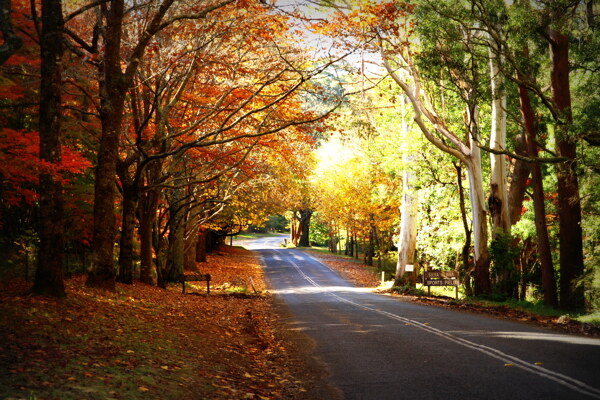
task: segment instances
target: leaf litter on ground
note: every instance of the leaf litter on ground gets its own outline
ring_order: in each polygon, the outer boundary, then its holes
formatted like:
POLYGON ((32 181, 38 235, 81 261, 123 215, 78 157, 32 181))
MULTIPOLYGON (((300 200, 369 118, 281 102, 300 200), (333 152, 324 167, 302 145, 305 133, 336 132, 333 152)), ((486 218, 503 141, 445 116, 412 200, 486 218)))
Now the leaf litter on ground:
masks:
POLYGON ((167 290, 138 283, 131 285, 118 284, 115 293, 85 287, 85 276, 76 276, 66 281, 68 296, 64 299, 53 299, 28 295, 31 283, 23 281, 4 282, 0 292, 0 398, 5 399, 252 399, 308 399, 313 387, 320 384, 321 372, 305 368, 304 355, 298 353, 286 338, 277 316, 272 298, 264 291, 266 287, 259 256, 247 250, 225 246, 199 266, 202 273, 211 273, 214 287, 207 296, 203 284, 192 288, 196 295, 182 294, 180 285, 170 285, 167 290), (239 288, 237 292, 228 292, 231 287, 239 288))

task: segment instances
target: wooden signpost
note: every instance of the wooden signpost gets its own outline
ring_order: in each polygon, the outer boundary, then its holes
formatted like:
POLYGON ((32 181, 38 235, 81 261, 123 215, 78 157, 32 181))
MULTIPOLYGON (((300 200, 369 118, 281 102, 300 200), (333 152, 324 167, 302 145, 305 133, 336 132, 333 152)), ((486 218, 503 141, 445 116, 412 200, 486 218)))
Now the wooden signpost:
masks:
POLYGON ((432 270, 430 271, 424 271, 424 283, 422 283, 428 287, 428 295, 431 295, 430 286, 455 286, 456 292, 456 299, 458 299, 459 272, 454 270, 450 271, 442 271, 432 270))

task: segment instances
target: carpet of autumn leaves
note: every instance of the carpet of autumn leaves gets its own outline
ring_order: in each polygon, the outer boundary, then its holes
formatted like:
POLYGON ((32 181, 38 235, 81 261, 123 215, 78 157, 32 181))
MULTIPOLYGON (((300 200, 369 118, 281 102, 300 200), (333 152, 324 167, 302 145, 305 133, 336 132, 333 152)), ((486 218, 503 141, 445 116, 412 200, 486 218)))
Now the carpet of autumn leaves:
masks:
POLYGON ((201 272, 212 274, 214 286, 210 296, 205 296, 205 282, 199 282, 184 295, 179 285, 173 285, 166 290, 141 284, 119 285, 115 293, 85 288, 83 276, 67 280, 68 294, 67 299, 57 300, 27 295, 30 283, 13 281, 4 284, 0 292, 0 399, 311 399, 311 390, 321 376, 304 368, 304 360, 289 344, 277 322, 272 297, 260 292, 266 288, 258 256, 245 249, 224 247, 201 265, 201 272), (245 285, 250 289, 243 293, 245 285))
POLYGON ((369 267, 360 261, 334 254, 318 251, 306 249, 302 249, 308 252, 320 261, 339 273, 344 278, 350 281, 357 286, 362 287, 378 287, 381 282, 374 268, 369 267))

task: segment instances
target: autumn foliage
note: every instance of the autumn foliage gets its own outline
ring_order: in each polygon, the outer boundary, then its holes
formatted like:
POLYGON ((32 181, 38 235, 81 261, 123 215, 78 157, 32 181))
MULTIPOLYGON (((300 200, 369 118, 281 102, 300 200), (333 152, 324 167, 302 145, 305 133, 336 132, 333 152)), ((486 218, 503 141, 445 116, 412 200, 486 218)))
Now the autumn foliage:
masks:
POLYGON ((251 223, 260 224, 270 213, 283 212, 290 203, 268 194, 283 187, 279 172, 304 170, 315 122, 325 117, 338 100, 321 86, 319 75, 332 61, 315 59, 307 62, 301 36, 290 16, 260 2, 233 1, 209 2, 155 1, 129 9, 131 4, 119 0, 105 3, 63 2, 64 41, 59 88, 61 94, 59 138, 62 158, 59 163, 43 161, 39 156, 39 87, 43 60, 40 55, 40 4, 19 0, 12 1, 12 19, 25 44, 1 66, 0 105, 7 111, 0 119, 0 176, 4 226, 27 215, 28 222, 7 235, 6 246, 18 238, 29 254, 34 252, 38 234, 36 208, 40 199, 38 175, 50 176, 61 188, 66 208, 67 272, 91 271, 89 284, 112 288, 116 279, 130 284, 135 279, 164 286, 185 269, 197 269, 194 252, 202 232, 232 233, 251 223), (328 107, 316 107, 312 102, 323 100, 328 107))

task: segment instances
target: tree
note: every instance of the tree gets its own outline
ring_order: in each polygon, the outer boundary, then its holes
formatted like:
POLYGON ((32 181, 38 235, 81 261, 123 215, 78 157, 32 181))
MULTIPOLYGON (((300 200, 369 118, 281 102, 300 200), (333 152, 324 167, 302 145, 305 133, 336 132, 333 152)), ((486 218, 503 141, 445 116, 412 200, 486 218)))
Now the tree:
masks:
MULTIPOLYGON (((41 59, 41 76, 39 129, 40 141, 39 150, 40 160, 54 164, 60 164, 62 159, 61 154, 62 77, 63 41, 62 42, 63 28, 62 5, 61 0, 42 0, 42 28, 40 41, 41 59)), ((47 294, 59 297, 65 295, 63 277, 64 247, 65 243, 64 232, 64 206, 62 182, 53 171, 42 171, 39 178, 40 208, 40 244, 38 254, 38 264, 33 291, 40 294, 47 294)))
MULTIPOLYGON (((565 157, 568 161, 556 164, 556 171, 558 179, 560 238, 560 262, 561 266, 560 285, 560 303, 562 307, 569 309, 583 309, 585 305, 583 285, 576 285, 576 280, 582 277, 584 268, 581 207, 581 202, 579 190, 579 181, 576 168, 577 152, 577 140, 569 133, 572 122, 571 95, 569 73, 569 38, 550 24, 546 27, 545 36, 550 44, 552 65, 551 72, 551 83, 557 122, 556 141, 559 156, 565 157)), ((550 23, 559 23, 563 13, 562 7, 547 9, 550 23)))
MULTIPOLYGON (((487 213, 483 188, 483 182, 481 162, 481 151, 478 145, 479 139, 479 131, 477 99, 471 96, 477 89, 470 84, 470 79, 459 80, 459 84, 463 86, 463 93, 466 104, 466 135, 468 139, 465 143, 452 130, 437 113, 433 107, 434 103, 423 90, 424 85, 417 66, 407 50, 395 49, 402 51, 392 53, 384 48, 384 38, 380 35, 380 47, 386 68, 396 82, 406 93, 413 107, 415 114, 414 119, 417 124, 428 140, 441 150, 455 156, 466 165, 469 178, 475 252, 475 294, 485 294, 490 292, 489 262, 490 258, 487 243, 488 238, 487 227, 487 213), (401 61, 397 65, 406 65, 413 83, 413 87, 399 75, 390 61, 392 54, 399 56, 401 61), (434 135, 423 118, 431 124, 440 137, 434 135)), ((468 48, 473 38, 466 33, 463 44, 468 48)), ((476 61, 471 57, 472 62, 476 61)))
MULTIPOLYGON (((520 18, 525 22, 521 33, 506 31, 491 23, 489 19, 482 18, 482 22, 496 43, 505 48, 504 52, 497 48, 498 56, 505 57, 508 65, 502 69, 505 77, 514 81, 522 88, 526 88, 542 102, 554 121, 554 131, 558 158, 555 162, 558 185, 558 195, 560 255, 560 276, 561 306, 571 309, 575 309, 584 307, 583 287, 576 284, 581 278, 584 268, 583 257, 582 222, 578 172, 576 167, 577 155, 577 139, 573 132, 572 104, 571 104, 569 40, 564 30, 577 25, 575 16, 581 12, 581 2, 557 2, 545 5, 539 9, 528 1, 520 1, 511 6, 508 10, 513 17, 520 18), (543 39, 549 45, 550 53, 548 58, 552 96, 548 96, 531 73, 531 64, 528 57, 523 57, 524 50, 529 57, 529 45, 539 46, 538 42, 532 40, 532 36, 543 39), (514 40, 515 48, 511 47, 507 38, 514 40)), ((507 5, 501 4, 501 15, 507 15, 507 5)), ((490 9, 490 5, 482 1, 479 6, 483 9, 490 9)), ((536 150, 530 147, 530 154, 537 154, 536 150)), ((542 232, 540 245, 545 246, 542 232)), ((540 183, 536 182, 539 197, 540 183)), ((543 211, 537 204, 538 213, 543 211)), ((521 100, 525 99, 521 93, 521 100)), ((548 298, 549 303, 554 301, 548 298)))
POLYGON ((11 0, 0 0, 0 31, 2 34, 4 42, 0 47, 0 65, 4 64, 12 54, 22 47, 23 43, 22 39, 14 33, 14 29, 11 20, 11 0))
MULTIPOLYGON (((115 177, 120 140, 128 151, 119 168, 123 193, 127 195, 126 232, 131 232, 131 212, 136 201, 136 191, 140 191, 142 272, 143 280, 152 281, 146 270, 152 268, 152 253, 151 238, 157 209, 163 200, 163 185, 169 185, 177 172, 170 168, 172 158, 185 156, 196 149, 218 148, 203 164, 213 168, 219 160, 235 160, 260 144, 260 138, 313 122, 327 114, 296 107, 301 89, 311 90, 311 81, 325 69, 328 63, 307 67, 297 48, 281 39, 287 28, 282 15, 274 18, 269 7, 232 0, 206 5, 164 0, 127 11, 122 1, 103 2, 97 10, 96 30, 83 26, 81 35, 70 30, 71 49, 96 65, 104 78, 99 83, 99 116, 102 127, 96 174, 95 219, 94 232, 95 266, 89 276, 89 285, 113 287, 115 270, 112 250, 116 232, 114 219, 115 177), (127 95, 131 100, 132 125, 126 125, 127 95), (122 30, 124 22, 128 24, 128 30, 122 30), (127 59, 122 66, 118 60, 127 59), (128 37, 121 39, 121 31, 128 37), (252 42, 246 37, 256 37, 252 42)), ((201 183, 207 184, 223 175, 226 168, 212 174, 210 168, 201 183)), ((129 254, 131 234, 123 235, 122 248, 129 254)), ((129 257, 122 253, 124 270, 129 270, 129 257)), ((85 11, 74 11, 69 18, 73 18, 85 11)), ((177 186, 189 177, 179 176, 177 186)))
POLYGON ((174 5, 175 0, 166 0, 160 1, 150 15, 147 27, 134 43, 128 55, 124 70, 122 68, 123 41, 122 36, 126 7, 125 0, 113 0, 106 3, 101 3, 97 29, 103 31, 103 45, 99 48, 96 34, 93 43, 87 44, 82 39, 71 33, 72 37, 94 56, 101 52, 100 73, 102 77, 99 82, 100 104, 99 114, 102 127, 98 152, 95 179, 93 249, 93 266, 88 276, 87 285, 92 286, 114 289, 115 271, 113 252, 116 233, 115 216, 115 176, 126 95, 133 84, 136 72, 151 40, 157 33, 179 20, 202 19, 211 12, 231 3, 235 0, 228 0, 194 10, 190 13, 185 12, 172 16, 168 15, 174 5))

